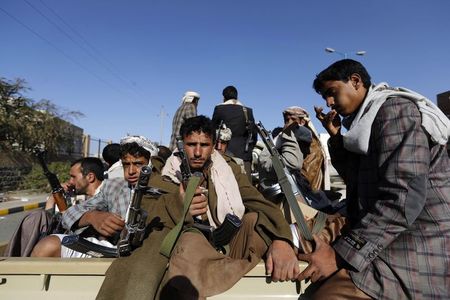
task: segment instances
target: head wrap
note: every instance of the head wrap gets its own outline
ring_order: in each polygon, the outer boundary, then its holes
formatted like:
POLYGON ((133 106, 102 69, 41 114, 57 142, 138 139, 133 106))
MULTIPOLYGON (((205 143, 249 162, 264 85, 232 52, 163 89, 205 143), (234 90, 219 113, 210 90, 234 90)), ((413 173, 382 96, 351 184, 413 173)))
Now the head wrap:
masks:
POLYGON ((231 129, 226 127, 225 123, 224 125, 223 123, 222 127, 216 130, 216 134, 217 138, 223 141, 227 142, 231 140, 232 134, 231 129))
POLYGON ((305 120, 305 126, 309 128, 317 139, 319 139, 319 135, 316 130, 309 116, 308 112, 304 109, 300 107, 296 106, 292 106, 287 108, 283 111, 283 116, 287 114, 296 116, 305 120))
POLYGON ((156 145, 148 139, 146 137, 137 135, 126 135, 128 136, 122 138, 120 141, 120 145, 122 145, 135 142, 136 143, 150 153, 151 156, 155 156, 158 154, 158 150, 156 145))
POLYGON ((182 103, 192 103, 194 99, 195 98, 200 99, 200 94, 196 93, 198 92, 191 91, 187 91, 184 95, 182 99, 182 103))
POLYGON ((292 106, 287 108, 283 111, 283 115, 287 114, 292 115, 294 115, 300 118, 302 118, 308 121, 309 119, 309 115, 307 112, 307 111, 300 107, 296 106, 292 106))

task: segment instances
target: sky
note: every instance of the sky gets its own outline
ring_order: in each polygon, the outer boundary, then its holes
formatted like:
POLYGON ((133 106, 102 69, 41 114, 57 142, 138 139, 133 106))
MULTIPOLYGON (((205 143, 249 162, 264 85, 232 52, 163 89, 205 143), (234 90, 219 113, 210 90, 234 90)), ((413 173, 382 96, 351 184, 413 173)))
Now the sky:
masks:
POLYGON ((72 122, 94 138, 116 142, 127 134, 140 134, 165 145, 169 143, 173 116, 185 91, 192 90, 201 94, 197 113, 211 117, 215 106, 222 101, 222 89, 232 84, 239 90, 239 99, 254 110, 255 119, 261 121, 268 130, 283 124, 281 111, 290 106, 301 106, 311 113, 314 125, 319 132, 325 132, 313 114, 313 106, 325 106, 324 101, 312 90, 312 83, 317 73, 344 56, 361 61, 368 70, 374 83, 387 82, 392 86, 402 86, 417 91, 435 102, 437 94, 450 90, 450 1, 446 0, 307 1, 293 0, 230 0, 226 1, 206 0, 132 0, 1 0, 0 5, 0 23, 2 42, 0 49, 0 77, 9 80, 17 78, 25 79, 30 90, 23 95, 35 100, 49 99, 63 111, 80 111, 85 116, 72 122), (325 47, 335 48, 336 53, 326 53, 325 47), (366 51, 365 56, 356 56, 356 51, 366 51))

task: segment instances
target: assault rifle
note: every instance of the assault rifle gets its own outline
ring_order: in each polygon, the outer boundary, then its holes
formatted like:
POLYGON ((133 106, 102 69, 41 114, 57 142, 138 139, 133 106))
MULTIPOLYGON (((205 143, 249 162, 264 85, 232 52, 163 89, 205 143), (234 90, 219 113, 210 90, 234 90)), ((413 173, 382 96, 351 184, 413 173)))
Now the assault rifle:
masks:
POLYGON ((256 124, 257 130, 268 150, 271 156, 273 167, 282 190, 287 200, 296 220, 302 235, 306 240, 312 241, 313 238, 311 233, 305 222, 305 215, 309 220, 317 215, 315 224, 313 229, 313 233, 319 232, 323 227, 325 223, 327 215, 309 206, 297 184, 295 179, 286 166, 281 156, 276 148, 270 133, 264 127, 260 121, 256 124))
POLYGON ((224 122, 225 121, 221 120, 218 127, 217 131, 216 138, 215 147, 213 148, 217 149, 217 146, 220 140, 221 136, 222 129, 224 122))
POLYGON ((140 175, 134 191, 132 199, 130 203, 125 226, 120 235, 120 239, 117 245, 118 250, 118 254, 120 257, 125 256, 129 256, 133 250, 141 246, 145 236, 146 221, 148 214, 146 211, 141 208, 141 203, 143 195, 145 194, 152 170, 149 166, 143 166, 141 169, 140 175))
MULTIPOLYGON (((176 141, 178 152, 175 152, 174 155, 179 157, 181 161, 180 169, 181 175, 181 182, 185 188, 188 181, 192 174, 191 171, 189 161, 184 150, 184 144, 182 139, 179 135, 176 139, 176 141)), ((198 173, 200 174, 196 174, 200 177, 204 176, 199 172, 198 173)))
MULTIPOLYGON (((228 244, 239 229, 242 223, 242 221, 235 215, 228 213, 225 217, 224 221, 220 226, 215 229, 211 226, 203 223, 203 221, 195 218, 193 227, 197 229, 204 234, 207 239, 213 247, 219 250, 224 252, 223 247, 228 244)), ((188 158, 184 150, 184 145, 182 140, 179 137, 177 140, 177 145, 178 151, 176 155, 181 158, 181 164, 180 169, 184 186, 191 176, 199 176, 203 177, 203 174, 199 172, 191 173, 189 162, 188 158)))
POLYGON ((138 182, 133 190, 133 194, 127 214, 125 226, 121 232, 119 240, 117 244, 117 248, 107 247, 90 242, 79 235, 70 235, 63 238, 62 245, 79 252, 88 254, 95 257, 103 257, 107 258, 129 256, 133 250, 141 246, 145 237, 147 212, 142 209, 141 206, 142 197, 147 193, 158 195, 162 195, 158 190, 147 186, 151 173, 151 168, 147 166, 142 166, 138 182))
POLYGON ((253 137, 253 127, 254 123, 249 119, 248 114, 247 107, 243 106, 243 111, 245 119, 246 125, 245 124, 246 128, 248 137, 245 146, 244 151, 247 152, 249 151, 249 146, 252 141, 253 137))
POLYGON ((34 149, 34 153, 37 158, 50 185, 52 190, 52 194, 59 211, 64 212, 68 207, 65 197, 64 189, 62 187, 56 175, 49 170, 46 163, 45 158, 47 152, 38 148, 34 149))

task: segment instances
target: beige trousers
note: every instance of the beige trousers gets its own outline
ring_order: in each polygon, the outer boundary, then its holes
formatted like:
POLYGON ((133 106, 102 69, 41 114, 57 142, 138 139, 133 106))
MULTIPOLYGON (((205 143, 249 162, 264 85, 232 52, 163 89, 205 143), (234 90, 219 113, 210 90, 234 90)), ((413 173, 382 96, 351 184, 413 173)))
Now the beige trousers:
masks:
POLYGON ((358 288, 353 282, 350 277, 348 270, 342 269, 327 279, 322 283, 318 283, 310 285, 307 290, 305 295, 300 299, 322 300, 324 299, 331 300, 366 300, 373 299, 358 288))
MULTIPOLYGON (((352 280, 347 269, 341 269, 340 270, 322 282, 318 282, 310 285, 307 290, 305 295, 300 298, 303 299, 307 299, 322 300, 320 299, 341 300, 352 299, 356 300, 373 299, 356 287, 352 280)), ((346 226, 346 220, 344 217, 337 215, 330 215, 327 219, 324 229, 320 232, 319 237, 328 244, 332 243, 341 233, 342 229, 346 226)), ((304 253, 311 253, 314 247, 312 243, 300 237, 300 243, 304 253)), ((312 229, 313 225, 313 219, 307 221, 308 228, 312 229)))
POLYGON ((229 289, 247 273, 258 264, 268 248, 264 241, 255 230, 255 226, 257 219, 257 213, 247 213, 242 219, 243 222, 240 229, 230 243, 230 251, 228 255, 221 254, 214 249, 202 234, 191 232, 186 232, 182 234, 173 252, 166 277, 160 293, 160 299, 204 299, 209 296, 217 295, 229 289))

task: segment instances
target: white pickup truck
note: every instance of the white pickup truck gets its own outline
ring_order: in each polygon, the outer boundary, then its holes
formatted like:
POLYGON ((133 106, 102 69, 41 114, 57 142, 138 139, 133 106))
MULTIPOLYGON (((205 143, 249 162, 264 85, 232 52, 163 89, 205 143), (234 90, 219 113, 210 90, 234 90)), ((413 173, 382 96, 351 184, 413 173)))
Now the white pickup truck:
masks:
MULTIPOLYGON (((85 300, 94 299, 104 279, 105 273, 113 259, 98 258, 86 259, 31 258, 25 257, 1 257, 0 262, 0 299, 38 300, 42 299, 49 300, 57 299, 72 300, 85 300)), ((223 299, 298 299, 300 294, 304 292, 306 286, 305 282, 271 282, 265 274, 265 265, 261 262, 232 288, 223 294, 208 298, 216 300, 223 299)), ((302 270, 306 267, 305 263, 299 262, 302 270)))

